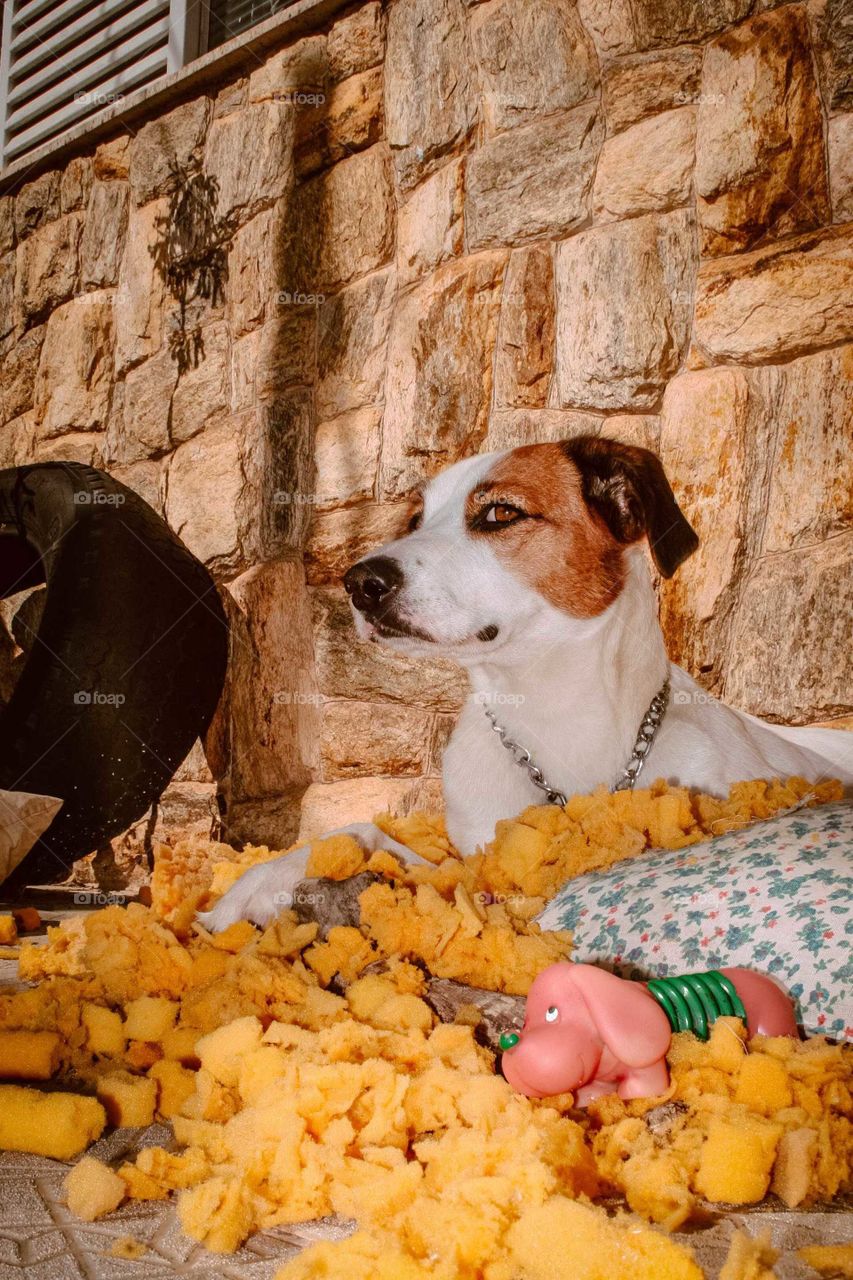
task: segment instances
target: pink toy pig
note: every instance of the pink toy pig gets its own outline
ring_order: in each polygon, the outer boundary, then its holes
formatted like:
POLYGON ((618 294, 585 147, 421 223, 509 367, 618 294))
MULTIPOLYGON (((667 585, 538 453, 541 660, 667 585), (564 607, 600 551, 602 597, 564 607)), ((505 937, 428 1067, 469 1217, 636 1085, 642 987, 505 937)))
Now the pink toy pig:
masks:
MULTIPOLYGON (((669 1079, 666 1057, 672 1033, 667 1015, 642 983, 622 979, 593 965, 560 962, 544 970, 534 981, 528 995, 522 1032, 502 1056, 502 1071, 513 1088, 531 1097, 543 1097, 573 1090, 581 1107, 602 1094, 616 1092, 623 1099, 658 1096, 668 1089, 669 1079)), ((749 1035, 798 1035, 790 1000, 770 978, 747 970, 731 968, 719 971, 734 983, 747 1014, 749 1035)))

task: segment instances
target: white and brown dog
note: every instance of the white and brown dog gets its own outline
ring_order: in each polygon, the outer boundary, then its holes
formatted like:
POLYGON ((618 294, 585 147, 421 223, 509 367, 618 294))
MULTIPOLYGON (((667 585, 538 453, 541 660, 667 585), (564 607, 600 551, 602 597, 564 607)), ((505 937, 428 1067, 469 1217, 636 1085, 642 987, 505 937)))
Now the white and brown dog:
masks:
MULTIPOLYGON (((650 751, 646 775, 725 796, 733 780, 798 774, 814 782, 834 775, 853 786, 853 735, 829 729, 791 728, 768 724, 711 699, 698 683, 668 659, 641 545, 646 538, 659 573, 669 578, 699 542, 676 502, 658 457, 648 451, 599 437, 581 436, 559 444, 539 444, 473 457, 444 470, 424 488, 405 534, 354 565, 345 576, 359 635, 413 656, 442 655, 466 667, 472 689, 443 757, 443 785, 448 833, 464 854, 492 839, 496 821, 544 799, 525 769, 504 749, 486 712, 524 749, 553 788, 567 795, 617 782, 631 757, 641 723, 654 697, 669 680, 669 703, 650 751)), ((264 924, 279 911, 304 871, 307 849, 249 871, 202 920, 217 930, 244 916, 264 924)), ((417 860, 370 823, 345 828, 371 848, 386 847, 417 860)))

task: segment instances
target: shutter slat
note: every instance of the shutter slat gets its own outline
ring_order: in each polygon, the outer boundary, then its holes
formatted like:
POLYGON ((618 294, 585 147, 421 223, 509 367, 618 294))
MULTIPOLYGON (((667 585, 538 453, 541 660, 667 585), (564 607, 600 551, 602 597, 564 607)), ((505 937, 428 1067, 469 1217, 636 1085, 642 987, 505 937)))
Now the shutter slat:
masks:
MULTIPOLYGON (((71 101, 61 112, 55 112, 43 117, 29 127, 7 135, 4 157, 5 163, 9 163, 64 131, 101 108, 103 103, 93 108, 89 103, 79 100, 75 102, 71 101)), ((145 58, 135 61, 116 76, 111 77, 91 91, 92 95, 106 96, 110 93, 128 93, 156 79, 165 72, 166 52, 164 48, 153 49, 145 58)))

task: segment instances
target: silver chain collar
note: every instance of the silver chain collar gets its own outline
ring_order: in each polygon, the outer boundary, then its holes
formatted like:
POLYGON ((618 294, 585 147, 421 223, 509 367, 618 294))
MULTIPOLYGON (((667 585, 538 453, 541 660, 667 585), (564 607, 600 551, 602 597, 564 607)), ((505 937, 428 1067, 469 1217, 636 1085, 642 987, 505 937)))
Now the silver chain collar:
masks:
MULTIPOLYGON (((659 692, 654 696, 642 720, 630 759, 612 788, 613 792, 632 789, 645 763, 668 705, 670 692, 670 682, 667 676, 659 692)), ((511 754, 516 764, 525 769, 534 785, 545 793, 548 803, 563 806, 568 802, 565 794, 551 786, 533 760, 530 752, 508 736, 506 731, 498 722, 493 712, 484 707, 485 714, 501 743, 511 754)))

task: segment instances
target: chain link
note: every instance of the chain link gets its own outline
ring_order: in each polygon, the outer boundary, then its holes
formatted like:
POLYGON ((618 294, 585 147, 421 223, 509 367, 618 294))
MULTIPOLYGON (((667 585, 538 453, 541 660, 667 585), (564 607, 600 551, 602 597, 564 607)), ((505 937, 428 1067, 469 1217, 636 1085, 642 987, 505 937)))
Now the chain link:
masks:
MULTIPOLYGON (((616 791, 632 789, 645 763, 668 705, 670 692, 670 682, 668 676, 658 693, 654 697, 642 720, 630 759, 611 790, 616 791)), ((533 760, 530 752, 508 736, 505 728, 500 725, 492 711, 484 707, 485 714, 503 747, 509 751, 515 763, 526 770, 533 784, 546 794, 547 803, 563 806, 568 802, 565 794, 551 786, 533 760)))

